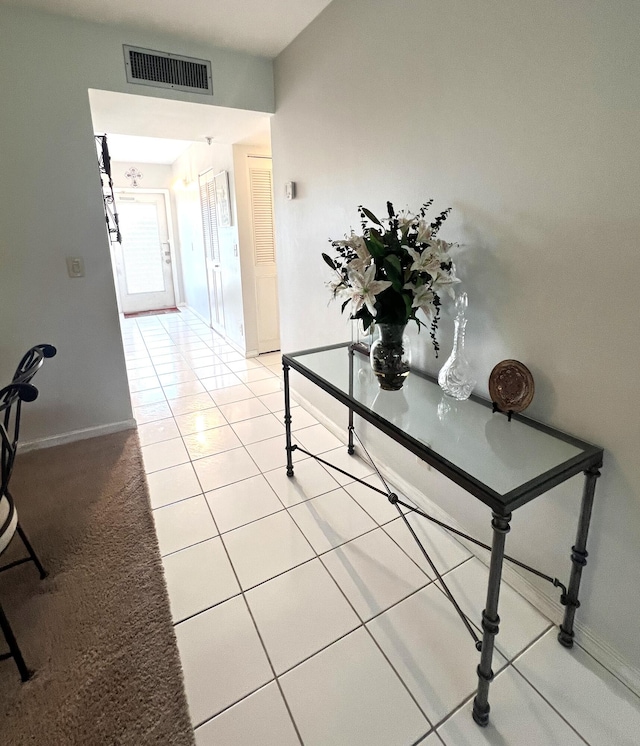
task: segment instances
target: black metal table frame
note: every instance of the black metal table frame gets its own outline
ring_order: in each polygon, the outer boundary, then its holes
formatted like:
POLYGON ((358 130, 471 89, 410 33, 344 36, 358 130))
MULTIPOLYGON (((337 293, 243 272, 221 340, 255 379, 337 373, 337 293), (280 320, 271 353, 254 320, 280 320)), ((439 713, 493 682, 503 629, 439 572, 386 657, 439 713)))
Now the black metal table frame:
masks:
MULTIPOLYGON (((489 688, 494 675, 491 667, 496 636, 499 630, 498 608, 503 562, 507 560, 545 580, 561 590, 560 603, 565 606, 564 618, 558 633, 558 641, 568 649, 573 645, 575 612, 580 605, 579 594, 582 572, 587 562, 587 541, 596 485, 603 459, 604 450, 518 414, 514 418, 583 449, 582 453, 555 468, 502 496, 400 429, 384 418, 360 404, 353 397, 353 358, 356 346, 344 343, 283 355, 287 476, 294 477, 292 453, 297 450, 385 496, 394 505, 433 571, 444 592, 465 625, 481 654, 480 662, 477 668, 478 688, 473 704, 473 718, 481 727, 489 723, 489 688), (389 487, 354 430, 354 412, 486 504, 492 509, 493 543, 489 546, 401 500, 389 487), (568 588, 558 580, 505 554, 506 535, 510 530, 512 511, 582 471, 585 478, 575 543, 571 551, 571 570, 568 588), (289 370, 293 369, 349 408, 347 453, 354 454, 354 435, 382 482, 384 489, 379 489, 332 464, 292 442, 289 370), (478 637, 410 523, 402 507, 491 552, 485 609, 482 614, 482 641, 478 637), (296 356, 332 350, 341 347, 349 347, 350 393, 346 394, 296 360, 296 356)), ((490 408, 493 403, 473 394, 472 399, 490 408)), ((433 377, 423 372, 412 370, 413 374, 437 383, 433 377)))

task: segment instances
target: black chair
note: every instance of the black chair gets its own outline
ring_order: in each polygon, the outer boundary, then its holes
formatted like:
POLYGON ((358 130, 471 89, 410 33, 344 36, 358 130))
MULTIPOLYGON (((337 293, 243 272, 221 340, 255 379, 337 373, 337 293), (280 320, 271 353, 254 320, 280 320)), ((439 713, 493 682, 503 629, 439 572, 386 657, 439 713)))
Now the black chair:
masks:
MULTIPOLYGON (((7 570, 21 564, 32 561, 36 565, 41 578, 45 578, 47 574, 19 522, 14 501, 9 489, 9 485, 15 460, 20 430, 20 418, 22 403, 34 401, 38 395, 38 391, 33 385, 26 383, 13 383, 0 390, 0 502, 0 555, 6 549, 17 532, 30 556, 10 563, 0 568, 0 572, 7 570)), ((26 665, 6 615, 0 604, 0 625, 10 651, 0 655, 0 660, 13 658, 19 671, 22 681, 27 681, 33 675, 26 665)))
POLYGON ((33 347, 25 353, 18 366, 13 376, 12 383, 30 383, 36 372, 42 367, 44 360, 55 356, 57 351, 54 346, 47 344, 41 344, 33 347))

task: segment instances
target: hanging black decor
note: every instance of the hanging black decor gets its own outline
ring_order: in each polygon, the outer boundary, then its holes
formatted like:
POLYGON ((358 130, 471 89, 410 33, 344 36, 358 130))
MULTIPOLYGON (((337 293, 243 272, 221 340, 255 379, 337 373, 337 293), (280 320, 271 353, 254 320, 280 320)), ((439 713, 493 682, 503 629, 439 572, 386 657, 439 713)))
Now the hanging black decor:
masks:
POLYGON ((109 237, 112 243, 122 243, 122 237, 120 231, 118 215, 116 209, 112 177, 111 176, 111 161, 109 153, 106 134, 104 135, 95 135, 104 206, 106 224, 109 237))

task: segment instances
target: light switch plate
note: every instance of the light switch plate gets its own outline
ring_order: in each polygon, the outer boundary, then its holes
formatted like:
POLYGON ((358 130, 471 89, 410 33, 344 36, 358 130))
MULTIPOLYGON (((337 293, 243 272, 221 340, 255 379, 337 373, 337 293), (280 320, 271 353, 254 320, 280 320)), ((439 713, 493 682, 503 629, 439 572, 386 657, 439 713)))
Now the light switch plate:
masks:
POLYGON ((74 278, 80 278, 85 276, 84 260, 79 257, 67 257, 66 260, 68 272, 69 277, 74 278))
POLYGON ((291 200, 295 198, 296 194, 296 183, 292 181, 285 183, 285 193, 286 199, 291 200))

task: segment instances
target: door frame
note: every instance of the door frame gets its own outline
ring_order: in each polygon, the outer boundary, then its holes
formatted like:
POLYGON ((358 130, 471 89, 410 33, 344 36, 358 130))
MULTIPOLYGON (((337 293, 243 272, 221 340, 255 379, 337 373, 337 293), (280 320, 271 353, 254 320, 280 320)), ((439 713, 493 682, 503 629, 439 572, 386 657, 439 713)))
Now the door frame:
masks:
MULTIPOLYGON (((114 187, 114 193, 116 197, 120 194, 126 195, 145 194, 163 194, 164 198, 171 263, 171 274, 173 285, 174 296, 176 307, 184 306, 181 290, 178 271, 177 241, 174 229, 173 214, 173 207, 171 190, 163 188, 146 188, 114 187)), ((111 254, 118 308, 118 312, 122 313, 120 296, 120 292, 118 288, 115 259, 115 244, 111 244, 112 249, 111 254)))

